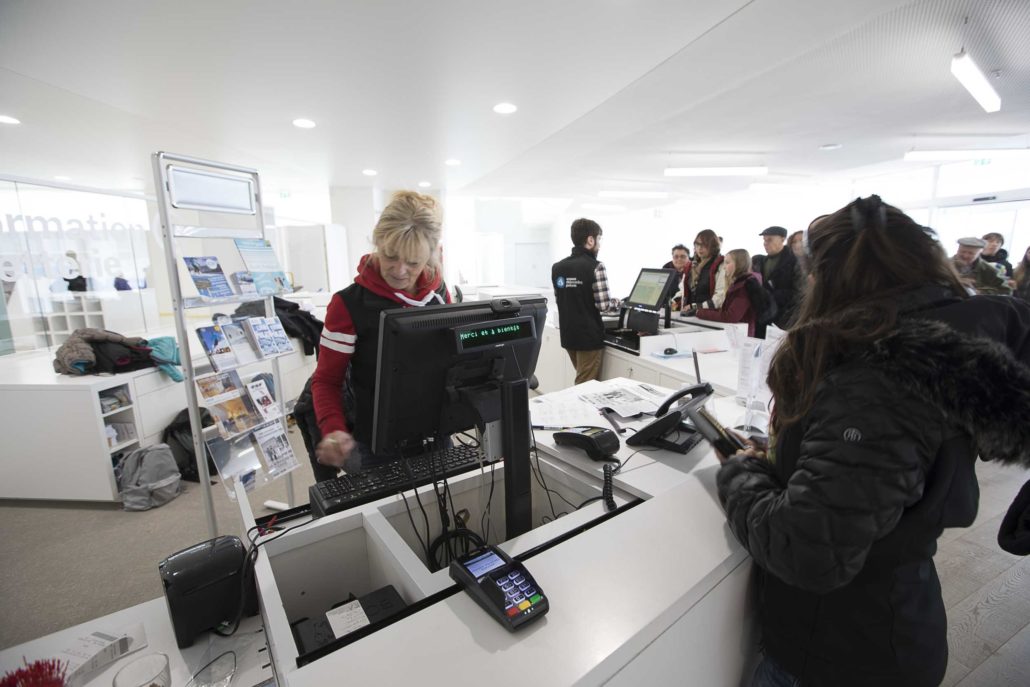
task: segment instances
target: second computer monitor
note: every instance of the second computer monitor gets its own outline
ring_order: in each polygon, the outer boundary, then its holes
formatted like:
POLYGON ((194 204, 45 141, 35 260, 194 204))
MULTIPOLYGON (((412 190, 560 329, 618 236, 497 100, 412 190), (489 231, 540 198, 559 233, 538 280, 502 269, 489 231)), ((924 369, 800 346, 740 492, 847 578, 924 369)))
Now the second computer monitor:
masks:
POLYGON ((644 268, 640 272, 630 294, 623 302, 624 307, 634 307, 657 311, 667 304, 668 299, 675 293, 681 275, 674 269, 644 268))

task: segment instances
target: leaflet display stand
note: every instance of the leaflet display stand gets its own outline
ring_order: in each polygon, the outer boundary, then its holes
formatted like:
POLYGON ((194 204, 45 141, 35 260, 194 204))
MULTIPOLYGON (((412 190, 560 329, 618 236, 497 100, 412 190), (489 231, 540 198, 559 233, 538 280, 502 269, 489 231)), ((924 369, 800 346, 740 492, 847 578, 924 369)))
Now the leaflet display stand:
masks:
MULTIPOLYGON (((208 370, 195 368, 191 350, 195 335, 186 321, 189 310, 258 301, 265 301, 265 317, 274 317, 274 294, 243 294, 214 298, 184 296, 180 269, 181 255, 178 242, 184 239, 211 239, 220 251, 236 250, 233 239, 267 239, 258 172, 253 169, 158 151, 152 157, 154 178, 177 334, 186 386, 187 407, 210 536, 218 536, 218 530, 211 491, 205 439, 212 439, 212 428, 202 429, 200 403, 196 381, 198 374, 208 370)), ((253 452, 249 436, 223 443, 227 453, 217 456, 221 464, 239 464, 254 460, 246 452, 253 452)), ((278 358, 270 359, 276 398, 282 419, 286 417, 285 391, 278 358)), ((285 473, 289 504, 293 506, 293 483, 290 473, 285 473)), ((235 472, 224 477, 241 480, 246 473, 235 472)))

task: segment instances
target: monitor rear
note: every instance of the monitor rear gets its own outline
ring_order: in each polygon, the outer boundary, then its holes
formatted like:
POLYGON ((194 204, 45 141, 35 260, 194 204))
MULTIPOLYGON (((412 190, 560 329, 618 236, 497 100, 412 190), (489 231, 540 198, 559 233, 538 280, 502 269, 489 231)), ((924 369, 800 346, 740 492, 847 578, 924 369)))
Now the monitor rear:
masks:
POLYGON ((378 456, 404 455, 416 451, 426 441, 471 429, 479 420, 462 399, 469 391, 481 390, 493 383, 530 378, 536 367, 547 309, 545 297, 532 296, 518 299, 508 298, 420 308, 404 308, 385 311, 381 315, 372 443, 372 452, 378 456))

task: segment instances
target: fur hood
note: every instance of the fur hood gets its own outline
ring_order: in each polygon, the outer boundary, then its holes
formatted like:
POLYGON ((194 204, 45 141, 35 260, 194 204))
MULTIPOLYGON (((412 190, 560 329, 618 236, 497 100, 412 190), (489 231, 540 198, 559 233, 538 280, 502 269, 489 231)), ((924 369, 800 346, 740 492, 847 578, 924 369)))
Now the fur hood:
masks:
POLYGON ((884 372, 901 388, 918 389, 918 395, 925 398, 972 435, 981 458, 1030 467, 1030 368, 1015 358, 1008 348, 991 339, 964 334, 939 321, 903 317, 891 334, 875 342, 860 358, 884 372))

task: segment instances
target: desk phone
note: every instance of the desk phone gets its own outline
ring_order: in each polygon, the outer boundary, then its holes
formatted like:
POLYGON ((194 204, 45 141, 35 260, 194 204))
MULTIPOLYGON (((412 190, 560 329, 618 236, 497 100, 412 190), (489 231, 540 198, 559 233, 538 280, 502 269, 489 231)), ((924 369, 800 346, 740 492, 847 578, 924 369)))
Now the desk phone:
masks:
POLYGON ((584 450, 592 460, 610 460, 620 447, 620 443, 616 434, 610 429, 592 426, 569 427, 562 431, 554 432, 553 437, 556 444, 562 446, 570 446, 584 450))
POLYGON ((458 582, 473 599, 510 632, 547 613, 549 606, 547 598, 522 563, 515 561, 496 546, 486 545, 460 559, 452 561, 449 570, 451 578, 458 582))

